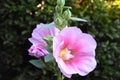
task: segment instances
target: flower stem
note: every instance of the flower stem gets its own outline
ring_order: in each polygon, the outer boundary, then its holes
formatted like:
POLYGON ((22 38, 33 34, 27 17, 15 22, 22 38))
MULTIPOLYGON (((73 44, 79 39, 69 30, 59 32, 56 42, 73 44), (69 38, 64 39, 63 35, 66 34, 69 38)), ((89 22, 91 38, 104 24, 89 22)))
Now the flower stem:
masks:
POLYGON ((57 80, 64 80, 64 76, 60 73, 62 72, 58 72, 57 80))

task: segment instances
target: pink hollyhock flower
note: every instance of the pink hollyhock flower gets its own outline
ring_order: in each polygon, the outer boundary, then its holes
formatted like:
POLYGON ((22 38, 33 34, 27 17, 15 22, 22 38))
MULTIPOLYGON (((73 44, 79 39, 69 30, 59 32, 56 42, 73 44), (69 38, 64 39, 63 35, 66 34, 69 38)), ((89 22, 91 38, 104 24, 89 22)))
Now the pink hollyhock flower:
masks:
POLYGON ((30 40, 29 41, 33 44, 28 51, 29 53, 29 55, 34 56, 38 58, 39 58, 48 54, 48 51, 44 48, 48 45, 47 44, 43 39, 45 37, 58 35, 59 31, 55 26, 54 22, 53 22, 49 24, 44 24, 42 23, 38 24, 36 28, 34 29, 32 33, 32 37, 28 39, 30 40), (46 27, 46 25, 49 25, 51 27, 46 27))
POLYGON ((55 36, 53 40, 53 55, 58 65, 58 66, 63 74, 67 77, 69 78, 73 75, 71 74, 78 74, 82 76, 85 76, 86 75, 93 70, 96 66, 95 54, 96 42, 91 35, 84 33, 82 33, 82 31, 76 27, 67 27, 65 28, 61 31, 59 35, 55 36))

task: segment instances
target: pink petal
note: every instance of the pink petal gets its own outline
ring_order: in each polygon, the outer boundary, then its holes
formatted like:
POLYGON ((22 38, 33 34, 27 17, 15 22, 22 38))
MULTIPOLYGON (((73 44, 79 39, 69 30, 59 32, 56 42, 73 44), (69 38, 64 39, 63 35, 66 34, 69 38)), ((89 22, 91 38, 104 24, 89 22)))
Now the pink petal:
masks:
POLYGON ((75 41, 76 44, 77 40, 78 35, 79 35, 83 32, 81 30, 76 27, 67 27, 63 29, 60 33, 60 34, 63 38, 63 40, 64 40, 66 45, 71 43, 72 42, 74 43, 75 41), (76 36, 76 34, 77 34, 77 35, 76 36), (71 39, 71 37, 72 37, 72 38, 71 39), (73 41, 74 41, 74 42, 73 42, 73 41))
MULTIPOLYGON (((95 54, 96 42, 91 35, 83 33, 82 35, 81 33, 81 37, 78 37, 78 42, 74 45, 75 44, 69 45, 72 46, 73 51, 74 53, 78 53, 80 55, 84 55, 95 56, 95 54)), ((74 42, 75 42, 74 40, 73 44, 74 42)))
POLYGON ((61 69, 61 71, 65 77, 66 76, 67 78, 71 78, 72 76, 72 74, 68 74, 61 69))
POLYGON ((47 46, 46 42, 44 40, 40 39, 39 40, 32 38, 27 39, 34 45, 38 45, 38 44, 44 47, 45 46, 47 46))
POLYGON ((96 65, 96 61, 94 57, 84 56, 79 56, 78 58, 74 58, 73 62, 72 60, 73 65, 77 67, 78 71, 78 75, 79 74, 83 76, 87 75, 87 74, 95 69, 96 65))

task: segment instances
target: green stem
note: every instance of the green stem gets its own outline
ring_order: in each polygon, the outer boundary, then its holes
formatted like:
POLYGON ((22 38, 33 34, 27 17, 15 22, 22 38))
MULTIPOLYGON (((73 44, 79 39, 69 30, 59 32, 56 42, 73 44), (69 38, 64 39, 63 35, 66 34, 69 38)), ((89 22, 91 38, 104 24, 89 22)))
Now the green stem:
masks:
POLYGON ((58 72, 57 80, 64 80, 64 76, 60 73, 62 72, 58 72))

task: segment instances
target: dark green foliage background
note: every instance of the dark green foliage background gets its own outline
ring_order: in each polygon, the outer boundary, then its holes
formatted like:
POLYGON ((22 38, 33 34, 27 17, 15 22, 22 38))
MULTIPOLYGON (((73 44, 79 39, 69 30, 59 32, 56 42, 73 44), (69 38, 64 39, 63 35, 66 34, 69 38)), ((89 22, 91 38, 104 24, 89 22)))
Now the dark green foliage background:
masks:
MULTIPOLYGON (((56 76, 51 72, 38 69, 33 66, 28 62, 29 60, 35 58, 30 56, 29 56, 27 51, 31 44, 28 40, 28 38, 32 36, 31 35, 32 30, 36 27, 36 24, 43 23, 48 23, 53 21, 54 8, 56 4, 54 0, 44 0, 45 4, 41 7, 45 8, 42 11, 41 9, 36 7, 42 0, 1 0, 0 3, 0 80, 56 80, 56 76)), ((66 0, 66 5, 68 6, 72 6, 72 11, 73 15, 88 20, 88 23, 73 22, 69 22, 72 24, 70 25, 76 26, 82 29, 82 31, 88 33, 92 34, 95 38, 97 42, 98 45, 96 51, 97 66, 95 70, 88 75, 84 77, 82 77, 78 75, 73 75, 71 79, 68 79, 71 80, 119 80, 120 78, 120 10, 117 6, 113 6, 109 8, 105 6, 105 2, 101 2, 98 0, 93 0, 93 2, 90 1, 92 0, 66 0), (79 3, 80 7, 75 6, 75 1, 82 1, 80 2, 79 3)), ((66 77, 65 80, 68 80, 66 77)))

